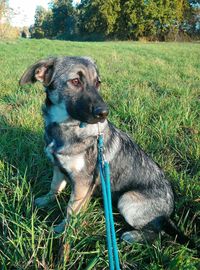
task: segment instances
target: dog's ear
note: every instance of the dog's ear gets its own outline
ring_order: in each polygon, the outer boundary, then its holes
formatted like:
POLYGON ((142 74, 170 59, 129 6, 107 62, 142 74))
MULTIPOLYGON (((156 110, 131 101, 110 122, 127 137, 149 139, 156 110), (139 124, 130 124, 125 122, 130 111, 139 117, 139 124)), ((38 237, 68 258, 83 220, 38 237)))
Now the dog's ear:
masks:
POLYGON ((34 83, 37 81, 38 81, 42 82, 45 86, 49 85, 52 80, 52 78, 54 71, 54 67, 56 58, 50 58, 48 59, 40 60, 28 68, 22 76, 19 82, 20 85, 34 83))

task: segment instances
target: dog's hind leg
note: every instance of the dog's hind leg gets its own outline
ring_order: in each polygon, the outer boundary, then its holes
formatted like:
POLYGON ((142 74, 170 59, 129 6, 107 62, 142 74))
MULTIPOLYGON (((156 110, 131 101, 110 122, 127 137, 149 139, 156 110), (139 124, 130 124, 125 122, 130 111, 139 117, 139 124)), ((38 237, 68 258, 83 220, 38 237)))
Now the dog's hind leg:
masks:
POLYGON ((49 203, 54 201, 57 195, 65 188, 66 184, 66 179, 65 175, 61 172, 57 166, 54 167, 53 175, 53 179, 52 179, 50 191, 45 195, 37 198, 35 201, 35 205, 40 208, 48 206, 49 203))
POLYGON ((135 242, 139 242, 152 241, 156 237, 158 233, 162 228, 162 216, 167 215, 170 210, 168 205, 167 205, 166 201, 160 198, 151 198, 146 196, 139 192, 134 191, 130 191, 125 193, 119 198, 118 203, 118 208, 120 212, 125 219, 127 223, 132 226, 134 230, 126 232, 122 234, 122 239, 130 243, 135 242))

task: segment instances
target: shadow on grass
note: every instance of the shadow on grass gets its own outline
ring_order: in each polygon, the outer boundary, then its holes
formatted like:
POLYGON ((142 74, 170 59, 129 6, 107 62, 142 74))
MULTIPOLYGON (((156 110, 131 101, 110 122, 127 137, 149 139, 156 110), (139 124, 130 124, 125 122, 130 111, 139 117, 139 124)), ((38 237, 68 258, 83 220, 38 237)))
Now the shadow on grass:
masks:
POLYGON ((16 127, 10 126, 6 124, 2 124, 0 128, 0 142, 1 146, 0 153, 0 158, 7 163, 10 164, 18 169, 22 175, 26 172, 28 178, 32 183, 36 182, 40 179, 47 179, 50 175, 49 165, 47 160, 44 154, 43 147, 44 149, 43 135, 40 133, 36 133, 25 128, 20 127, 16 127))
MULTIPOLYGON (((27 212, 30 212, 27 217, 25 208, 30 207, 32 198, 42 195, 49 191, 50 184, 52 176, 52 166, 45 156, 43 149, 44 147, 43 134, 34 132, 26 128, 10 126, 4 122, 0 127, 0 163, 7 165, 1 168, 0 169, 4 170, 3 175, 5 172, 6 178, 2 184, 2 188, 13 194, 17 194, 15 190, 9 190, 13 188, 16 181, 16 189, 18 180, 20 184, 23 180, 20 178, 25 176, 26 181, 30 183, 31 187, 29 191, 30 200, 27 198, 30 203, 22 209, 16 209, 18 214, 25 217, 30 220, 34 214, 33 209, 27 212)), ((51 225, 58 223, 63 217, 65 210, 68 198, 68 194, 63 194, 60 203, 54 203, 47 209, 42 210, 38 209, 37 212, 37 217, 40 222, 38 224, 45 223, 50 232, 51 225)), ((55 261, 58 261, 58 258, 60 250, 60 246, 62 243, 62 237, 54 237, 53 242, 53 256, 55 261)), ((4 229, 3 223, 0 221, 0 235, 1 239, 6 239, 7 232, 4 229)), ((15 201, 14 195, 5 195, 6 198, 10 200, 10 204, 17 208, 18 206, 15 201)), ((2 214, 6 219, 10 219, 8 212, 9 212, 9 206, 3 206, 7 208, 2 214)), ((25 193, 24 197, 28 195, 25 193)))

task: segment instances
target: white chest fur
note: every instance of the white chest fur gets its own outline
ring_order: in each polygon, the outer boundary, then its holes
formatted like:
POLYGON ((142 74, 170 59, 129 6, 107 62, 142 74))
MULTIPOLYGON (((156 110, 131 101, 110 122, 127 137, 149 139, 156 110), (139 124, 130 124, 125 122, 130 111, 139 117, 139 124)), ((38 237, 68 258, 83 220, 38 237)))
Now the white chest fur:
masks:
POLYGON ((84 154, 75 155, 71 156, 66 156, 61 154, 57 155, 59 161, 64 169, 70 173, 76 173, 81 172, 85 165, 84 154))
MULTIPOLYGON (((60 164, 67 172, 71 174, 81 172, 85 165, 84 153, 79 154, 77 155, 73 155, 69 156, 61 153, 55 153, 54 151, 54 153, 60 164)), ((49 159, 54 163, 54 158, 53 154, 54 142, 52 142, 47 146, 45 151, 49 159)))

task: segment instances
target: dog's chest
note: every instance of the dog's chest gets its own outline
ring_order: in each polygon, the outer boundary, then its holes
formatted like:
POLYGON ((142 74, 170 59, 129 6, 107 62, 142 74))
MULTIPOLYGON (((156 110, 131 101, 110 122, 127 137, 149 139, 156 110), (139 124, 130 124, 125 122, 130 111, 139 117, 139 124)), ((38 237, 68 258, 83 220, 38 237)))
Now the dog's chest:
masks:
POLYGON ((70 156, 63 155, 61 154, 62 155, 57 155, 57 157, 59 160, 60 165, 71 175, 78 173, 80 173, 85 167, 85 163, 84 154, 82 154, 70 156))
POLYGON ((85 168, 85 160, 84 153, 82 153, 74 155, 67 155, 61 151, 57 151, 55 148, 55 142, 53 141, 46 147, 45 151, 47 156, 54 164, 58 163, 66 172, 70 174, 79 173, 85 168))
MULTIPOLYGON (((51 160, 53 164, 61 167, 70 175, 80 174, 83 173, 90 174, 93 170, 96 160, 96 153, 91 145, 93 145, 96 140, 98 132, 98 125, 88 125, 84 128, 80 128, 77 123, 78 121, 67 119, 67 114, 64 109, 64 105, 60 104, 60 106, 53 106, 48 107, 44 110, 45 126, 45 139, 47 146, 45 150, 47 157, 51 160)), ((104 127, 105 123, 99 124, 104 127)))

